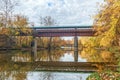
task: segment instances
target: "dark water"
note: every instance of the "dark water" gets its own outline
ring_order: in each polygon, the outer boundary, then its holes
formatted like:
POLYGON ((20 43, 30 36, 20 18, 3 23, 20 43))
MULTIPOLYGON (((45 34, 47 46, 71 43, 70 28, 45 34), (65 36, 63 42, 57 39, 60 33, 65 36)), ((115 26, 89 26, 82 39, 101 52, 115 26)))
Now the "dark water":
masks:
MULTIPOLYGON (((30 62, 43 61, 57 61, 70 62, 74 62, 76 57, 74 55, 74 51, 67 51, 59 50, 49 51, 45 50, 41 50, 36 53, 37 54, 32 54, 31 51, 1 51, 0 54, 0 80, 86 80, 86 77, 91 74, 89 73, 81 73, 77 72, 79 73, 73 72, 58 72, 42 71, 34 71, 31 66, 30 62)), ((80 53, 79 51, 78 56, 78 62, 86 62, 86 60, 81 58, 80 53)))

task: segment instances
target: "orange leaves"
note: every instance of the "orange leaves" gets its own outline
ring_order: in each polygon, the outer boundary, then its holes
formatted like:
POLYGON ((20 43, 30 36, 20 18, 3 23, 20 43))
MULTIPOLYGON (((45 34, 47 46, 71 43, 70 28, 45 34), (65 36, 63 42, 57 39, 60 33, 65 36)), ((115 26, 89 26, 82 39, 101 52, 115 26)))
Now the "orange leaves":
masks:
POLYGON ((0 34, 4 34, 8 35, 10 31, 9 28, 2 28, 0 32, 0 34))
POLYGON ((14 34, 18 34, 16 35, 20 34, 20 32, 28 34, 31 34, 31 29, 28 28, 28 21, 26 17, 25 16, 17 15, 16 14, 15 19, 13 22, 13 25, 16 29, 16 33, 14 34))
POLYGON ((119 22, 120 14, 119 16, 120 12, 120 0, 107 0, 105 1, 109 4, 105 4, 104 9, 103 7, 101 11, 97 16, 94 24, 95 26, 95 30, 97 30, 97 33, 94 35, 99 35, 97 36, 101 38, 100 41, 100 46, 105 47, 109 47, 113 45, 114 44, 112 44, 115 39, 116 35, 117 37, 116 31, 118 31, 117 28, 118 30, 118 25, 116 25, 120 23, 119 22))
POLYGON ((103 51, 100 53, 102 58, 104 59, 102 60, 109 61, 111 59, 112 55, 112 53, 108 51, 103 51))
POLYGON ((28 25, 27 18, 23 16, 17 15, 16 18, 15 22, 14 20, 14 25, 18 27, 24 27, 28 25))

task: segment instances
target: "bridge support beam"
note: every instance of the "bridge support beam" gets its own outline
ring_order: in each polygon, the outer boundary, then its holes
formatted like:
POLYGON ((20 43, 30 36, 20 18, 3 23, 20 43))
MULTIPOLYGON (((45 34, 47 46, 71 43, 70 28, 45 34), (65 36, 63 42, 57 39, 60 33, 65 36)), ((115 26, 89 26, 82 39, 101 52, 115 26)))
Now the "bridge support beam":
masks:
POLYGON ((36 33, 36 29, 33 29, 33 39, 31 43, 31 46, 32 50, 31 52, 34 62, 37 56, 37 40, 36 33))
POLYGON ((31 43, 32 50, 31 54, 33 58, 33 60, 35 60, 37 55, 37 38, 35 37, 33 37, 33 39, 31 43))
POLYGON ((78 37, 76 35, 74 38, 74 61, 77 62, 78 62, 78 37))
POLYGON ((37 38, 35 36, 34 41, 34 47, 33 45, 34 54, 37 54, 37 38))

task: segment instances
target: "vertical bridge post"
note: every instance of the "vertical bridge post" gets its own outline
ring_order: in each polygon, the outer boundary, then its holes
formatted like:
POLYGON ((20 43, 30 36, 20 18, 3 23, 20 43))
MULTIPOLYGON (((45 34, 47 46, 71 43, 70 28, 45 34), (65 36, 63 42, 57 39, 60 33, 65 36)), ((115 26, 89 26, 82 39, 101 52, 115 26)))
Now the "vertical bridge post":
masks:
POLYGON ((75 28, 75 32, 74 41, 74 61, 77 62, 78 62, 78 41, 77 32, 77 28, 75 28))
POLYGON ((34 44, 33 49, 34 50, 34 54, 37 54, 37 38, 35 37, 33 37, 34 44))
POLYGON ((31 43, 32 51, 32 53, 30 53, 34 56, 31 57, 34 57, 34 61, 37 55, 37 42, 36 33, 36 29, 33 29, 33 36, 32 34, 33 38, 33 39, 31 43))

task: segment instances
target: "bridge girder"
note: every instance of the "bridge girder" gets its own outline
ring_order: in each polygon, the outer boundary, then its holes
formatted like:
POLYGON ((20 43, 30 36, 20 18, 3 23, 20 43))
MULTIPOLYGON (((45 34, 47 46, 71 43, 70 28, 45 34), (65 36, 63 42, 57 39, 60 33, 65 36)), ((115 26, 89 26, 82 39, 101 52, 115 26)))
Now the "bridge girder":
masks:
POLYGON ((39 37, 63 37, 66 36, 64 37, 75 36, 94 36, 95 32, 96 31, 91 28, 88 29, 40 29, 36 30, 36 32, 34 36, 39 37))

